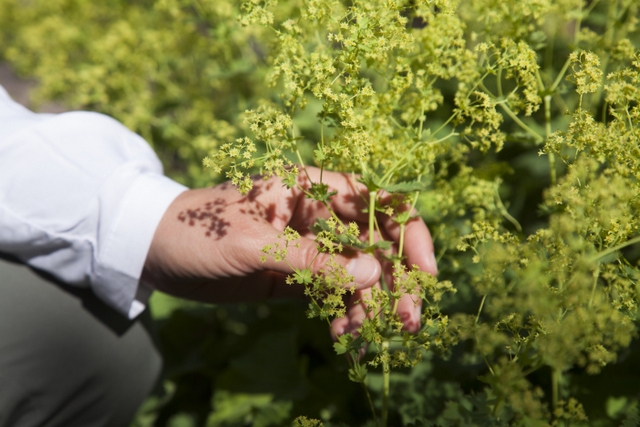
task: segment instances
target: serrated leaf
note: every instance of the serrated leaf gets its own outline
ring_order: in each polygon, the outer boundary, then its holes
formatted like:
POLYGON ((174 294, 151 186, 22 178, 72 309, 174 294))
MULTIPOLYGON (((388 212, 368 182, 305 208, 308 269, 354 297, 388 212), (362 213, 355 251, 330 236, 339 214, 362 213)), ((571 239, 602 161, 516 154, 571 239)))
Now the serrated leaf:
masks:
POLYGON ((398 193, 402 194, 411 193, 417 191, 423 191, 427 189, 426 183, 418 181, 409 181, 400 183, 385 185, 379 187, 390 193, 398 193))
POLYGON ((311 284, 313 279, 312 278, 312 273, 310 269, 306 268, 301 270, 295 269, 293 276, 295 281, 299 284, 311 284))
POLYGON ((326 156, 321 148, 317 148, 319 149, 314 150, 314 157, 316 161, 321 163, 322 162, 326 159, 326 156))
POLYGON ((337 194, 337 191, 329 191, 328 185, 323 183, 312 183, 310 189, 308 190, 312 199, 317 201, 329 203, 330 199, 333 195, 337 194))
POLYGON ((359 383, 363 383, 366 379, 367 375, 367 370, 365 366, 358 363, 355 363, 353 367, 349 369, 348 374, 351 381, 359 383))
MULTIPOLYGON (((381 240, 371 245, 367 242, 362 241, 351 235, 339 234, 333 234, 336 241, 346 246, 364 251, 371 251, 377 249, 387 250, 387 249, 391 248, 392 243, 391 241, 381 240)), ((333 232, 333 229, 328 225, 327 221, 321 218, 317 218, 311 229, 317 235, 320 231, 333 232)))
POLYGON ((335 342, 334 342, 333 346, 336 353, 337 354, 339 355, 344 354, 347 352, 347 348, 344 344, 339 341, 335 342))
POLYGON ((359 177, 358 181, 364 184, 367 188, 369 192, 373 192, 377 191, 381 188, 380 183, 380 179, 375 173, 371 172, 365 172, 359 177))
POLYGON ((290 173, 286 174, 283 180, 283 182, 287 189, 289 189, 293 188, 296 184, 296 176, 293 174, 290 173))
POLYGON ((381 240, 379 241, 378 241, 369 247, 377 249, 387 250, 391 248, 393 242, 385 240, 381 240))

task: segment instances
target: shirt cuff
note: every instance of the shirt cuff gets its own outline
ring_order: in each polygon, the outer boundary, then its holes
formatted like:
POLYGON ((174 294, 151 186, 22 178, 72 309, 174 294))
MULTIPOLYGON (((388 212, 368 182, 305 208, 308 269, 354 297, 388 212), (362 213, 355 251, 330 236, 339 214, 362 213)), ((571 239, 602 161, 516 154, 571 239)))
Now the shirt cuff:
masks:
POLYGON ((187 188, 160 174, 154 173, 142 173, 129 186, 123 197, 115 220, 109 228, 108 235, 99 249, 95 268, 96 274, 92 287, 94 292, 113 307, 130 318, 134 318, 144 310, 151 291, 140 283, 140 278, 155 231, 168 207, 187 188))

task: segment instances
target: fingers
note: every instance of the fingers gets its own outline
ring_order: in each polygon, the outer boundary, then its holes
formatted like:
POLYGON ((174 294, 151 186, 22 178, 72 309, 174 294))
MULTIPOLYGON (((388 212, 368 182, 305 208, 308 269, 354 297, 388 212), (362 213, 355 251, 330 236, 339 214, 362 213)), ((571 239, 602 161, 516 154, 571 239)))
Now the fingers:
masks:
MULTIPOLYGON (((332 206, 345 220, 350 221, 366 222, 369 218, 366 210, 368 206, 368 195, 366 187, 361 183, 357 182, 354 176, 338 173, 324 171, 322 177, 322 181, 329 185, 331 191, 338 191, 337 195, 332 198, 332 206)), ((417 265, 420 269, 433 275, 437 275, 437 268, 432 237, 425 223, 413 210, 416 217, 407 222, 405 228, 404 253, 407 258, 407 265, 417 265)), ((398 242, 400 238, 400 226, 388 216, 384 216, 381 221, 384 230, 393 241, 398 242)), ((315 168, 307 168, 311 180, 317 182, 320 178, 320 170, 315 168)), ((411 208, 406 204, 405 209, 411 208)), ((385 198, 390 198, 387 194, 385 198)))
MULTIPOLYGON (((356 181, 354 177, 343 174, 324 172, 323 182, 328 184, 332 190, 338 191, 338 195, 332 198, 332 206, 338 214, 347 220, 366 222, 368 218, 367 208, 368 193, 364 185, 356 181)), ((414 210, 415 217, 408 221, 404 227, 403 255, 408 266, 416 265, 422 270, 435 276, 438 272, 432 238, 427 226, 414 210)), ((422 301, 412 295, 404 294, 397 302, 397 313, 404 326, 403 330, 416 333, 420 327, 421 307, 422 301)), ((360 303, 349 307, 347 316, 335 320, 332 325, 333 334, 354 333, 360 327, 366 315, 364 306, 360 303)), ((377 214, 377 217, 382 228, 384 238, 393 240, 396 250, 399 244, 401 231, 400 225, 389 216, 377 214)), ((385 278, 392 287, 392 266, 388 264, 385 273, 385 278)), ((318 170, 309 169, 311 180, 319 180, 318 170)), ((400 211, 410 209, 410 205, 400 205, 400 211)), ((383 194, 383 201, 389 199, 394 196, 383 194)), ((366 229, 363 234, 368 234, 366 229)))
MULTIPOLYGON (((434 246, 430 232, 423 220, 418 216, 406 222, 404 236, 403 255, 406 256, 406 263, 408 266, 417 265, 420 269, 433 275, 437 275, 438 271, 434 250, 434 246)), ((398 243, 400 237, 400 226, 388 216, 382 222, 383 227, 391 239, 398 243)))
POLYGON ((404 294, 398 302, 397 309, 397 313, 404 326, 402 329, 411 333, 416 333, 420 328, 421 318, 421 311, 422 301, 414 296, 409 294, 404 294))
MULTIPOLYGON (((320 169, 309 167, 306 170, 308 174, 300 174, 299 185, 308 190, 312 182, 317 183, 321 182, 329 187, 328 191, 337 191, 336 195, 331 197, 331 207, 344 221, 356 221, 362 225, 368 222, 368 203, 369 195, 366 187, 352 175, 324 171, 320 179, 320 169)), ((358 290, 348 303, 346 317, 333 320, 332 329, 333 334, 355 333, 362 324, 367 315, 365 292, 379 280, 381 270, 380 263, 371 256, 360 253, 347 256, 338 254, 336 261, 347 269, 348 273, 352 275, 358 290)), ((316 247, 308 230, 311 224, 305 221, 319 217, 328 217, 328 211, 321 203, 308 199, 303 192, 294 190, 296 203, 291 214, 289 225, 301 231, 308 238, 303 238, 298 249, 289 251, 287 258, 289 265, 282 263, 271 267, 277 271, 287 273, 310 266, 313 273, 319 273, 326 264, 329 256, 325 254, 318 255, 316 247)), ((403 255, 408 266, 417 265, 419 269, 434 275, 438 273, 432 237, 425 223, 414 210, 415 216, 404 225, 403 248, 403 255)), ((396 302, 397 314, 404 325, 403 330, 416 333, 420 327, 421 301, 414 296, 405 294, 396 302)), ((381 227, 382 237, 393 241, 396 251, 401 239, 401 227, 393 218, 378 213, 376 217, 381 227)), ((392 266, 385 264, 385 278, 392 288, 392 266)), ((392 195, 382 194, 383 203, 391 201, 392 195)), ((409 205, 396 206, 400 211, 410 209, 409 205)), ((367 234, 369 230, 363 228, 361 238, 367 234)))
MULTIPOLYGON (((363 324, 366 318, 374 315, 367 311, 366 305, 371 296, 371 288, 359 290, 350 296, 347 305, 347 311, 345 316, 340 318, 334 319, 331 324, 331 331, 334 339, 338 336, 346 333, 359 334, 359 329, 363 324)), ((403 324, 403 330, 413 333, 419 332, 420 327, 421 309, 422 301, 409 294, 404 294, 398 302, 396 312, 403 324)))
POLYGON ((332 334, 334 339, 338 336, 348 333, 357 334, 359 329, 362 325, 368 314, 365 305, 367 300, 371 298, 371 290, 369 287, 368 289, 358 290, 348 298, 346 315, 343 317, 334 319, 331 324, 332 334))
MULTIPOLYGON (((326 253, 319 253, 315 242, 308 238, 302 237, 291 244, 297 245, 287 251, 285 262, 268 257, 264 263, 263 268, 288 274, 309 268, 313 274, 321 274, 328 266, 333 257, 326 253)), ((371 287, 379 280, 382 268, 378 260, 372 256, 359 252, 348 254, 334 254, 333 261, 344 267, 349 275, 353 277, 353 282, 358 290, 371 287)), ((271 242, 278 241, 278 233, 276 229, 271 229, 271 242)))

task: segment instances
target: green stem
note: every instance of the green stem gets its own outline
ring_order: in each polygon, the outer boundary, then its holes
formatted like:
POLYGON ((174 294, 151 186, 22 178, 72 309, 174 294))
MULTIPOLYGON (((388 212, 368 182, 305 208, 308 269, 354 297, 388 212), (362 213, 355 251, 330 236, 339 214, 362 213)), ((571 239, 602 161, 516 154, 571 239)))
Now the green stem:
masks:
POLYGON ((479 319, 488 294, 485 294, 482 299, 476 316, 474 325, 475 324, 476 326, 479 322, 479 319))
POLYGON ((492 415, 496 416, 501 405, 504 399, 504 396, 501 394, 497 399, 492 411, 492 415))
POLYGON ((378 420, 374 405, 369 391, 368 387, 364 381, 362 384, 373 416, 374 420, 374 424, 378 424, 378 420))
MULTIPOLYGON (((552 131, 551 128, 551 95, 547 95, 544 97, 545 111, 545 126, 546 140, 548 141, 552 131)), ((556 170, 555 153, 550 152, 548 154, 549 160, 551 184, 553 187, 556 183, 557 178, 556 174, 556 170)))
POLYGON ((519 118, 517 116, 504 102, 497 103, 513 121, 524 130, 535 138, 538 143, 544 140, 542 136, 528 126, 519 118))
POLYGON ((407 224, 403 223, 401 224, 400 225, 400 233, 398 245, 398 258, 400 259, 402 258, 405 235, 405 231, 406 225, 407 224))
POLYGON ((368 206, 369 214, 369 243, 372 247, 375 243, 375 204, 377 192, 375 191, 369 191, 369 208, 368 206))
MULTIPOLYGON (((604 37, 604 46, 606 50, 612 47, 615 37, 615 24, 618 22, 617 17, 617 13, 618 1, 614 0, 609 2, 608 9, 607 18, 604 37)), ((606 67, 602 69, 606 70, 606 67)))
POLYGON ((507 209, 504 205, 499 194, 498 184, 495 187, 495 198, 497 206, 503 216, 516 227, 518 232, 522 232, 522 228, 518 221, 509 213, 507 209))
MULTIPOLYGON (((476 342, 477 345, 478 342, 477 331, 475 327, 479 322, 479 319, 485 303, 488 294, 485 294, 482 299, 477 313, 474 325, 474 338, 476 342)), ((495 372, 493 368, 484 354, 482 354, 482 357, 491 374, 495 376, 495 372)))
POLYGON ((626 247, 640 242, 640 235, 634 238, 615 246, 609 248, 603 251, 598 253, 592 257, 587 260, 590 262, 594 262, 608 255, 626 247))
POLYGON ((383 358, 383 403, 381 415, 381 426, 386 427, 388 418, 388 411, 390 388, 390 370, 388 361, 389 351, 389 341, 385 340, 382 344, 383 358))
MULTIPOLYGON (((554 367, 551 374, 552 378, 552 408, 555 410, 558 406, 560 398, 560 390, 562 379, 562 372, 558 369, 554 367)), ((564 420, 558 420, 560 425, 566 427, 564 420)))
POLYGON ((424 143, 432 144, 436 144, 445 141, 445 140, 458 135, 458 133, 452 131, 444 137, 437 140, 422 141, 418 141, 408 150, 404 156, 396 161, 394 165, 390 167, 380 180, 383 183, 389 183, 392 177, 396 170, 406 165, 406 160, 418 147, 424 143))
MULTIPOLYGON (((299 162, 310 184, 312 182, 311 177, 310 177, 306 168, 300 152, 299 149, 296 143, 296 147, 295 152, 299 162)), ((292 124, 291 131, 291 135, 294 140, 295 140, 295 130, 292 124)))
POLYGON ((568 57, 563 66, 552 85, 549 89, 549 92, 554 92, 557 87, 562 81, 571 63, 571 59, 569 58, 568 57))
POLYGON ((594 273, 594 277, 592 285, 591 294, 589 303, 588 307, 590 308, 592 307, 595 295, 596 288, 600 272, 600 264, 598 264, 598 266, 595 272, 594 273))
POLYGON ((430 135, 434 136, 437 135, 440 131, 444 129, 450 122, 458 116, 458 113, 454 113, 436 130, 430 135))

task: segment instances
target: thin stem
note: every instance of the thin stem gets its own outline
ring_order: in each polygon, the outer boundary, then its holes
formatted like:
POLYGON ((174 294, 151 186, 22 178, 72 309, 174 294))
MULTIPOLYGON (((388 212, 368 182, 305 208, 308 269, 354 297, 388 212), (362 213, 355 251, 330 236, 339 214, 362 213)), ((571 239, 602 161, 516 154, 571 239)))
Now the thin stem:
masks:
POLYGON ((311 178, 304 164, 300 151, 297 148, 295 151, 299 162, 309 182, 312 182, 311 178))
POLYGON ((369 404, 374 420, 374 424, 378 425, 378 419, 372 399, 368 388, 366 384, 363 382, 362 384, 369 404))
MULTIPOLYGON (((312 182, 311 178, 306 168, 297 144, 296 143, 296 147, 295 152, 299 162, 306 176, 310 183, 312 182)), ((295 130, 293 126, 291 128, 291 135, 293 140, 295 141, 295 130)))
POLYGON ((419 120, 419 128, 418 137, 421 141, 422 137, 423 129, 423 125, 425 120, 424 113, 424 107, 422 107, 421 110, 421 114, 419 120))
MULTIPOLYGON (((366 377, 365 382, 361 382, 364 389, 375 424, 378 424, 378 420, 374 405, 367 385, 366 384, 366 377)), ((347 353, 346 357, 349 367, 353 369, 354 368, 354 364, 351 357, 347 353)), ((333 328, 332 323, 327 317, 327 322, 330 328, 334 335, 335 336, 339 336, 333 328)), ((320 306, 314 298, 311 298, 312 303, 319 307, 320 306)))
POLYGON ((397 309, 399 304, 399 299, 395 299, 393 305, 391 314, 393 317, 397 313, 397 309))
MULTIPOLYGON (((482 299, 477 313, 474 325, 475 326, 479 323, 479 319, 485 303, 486 299, 488 295, 486 294, 485 294, 482 299)), ((495 372, 485 355, 483 353, 482 357, 489 370, 492 375, 495 375, 495 372)), ((476 331, 474 327, 474 337, 477 344, 478 340, 476 331)))
POLYGON ((389 351, 389 341, 385 340, 382 344, 383 360, 383 405, 381 415, 381 426, 386 427, 388 418, 388 411, 390 388, 390 370, 388 361, 389 351))
POLYGON ((370 191, 369 194, 369 234, 369 243, 372 247, 375 243, 375 204, 377 192, 375 191, 370 191))
POLYGON ((479 321, 480 316, 487 297, 489 295, 485 294, 482 299, 478 310, 474 324, 477 325, 479 321))
MULTIPOLYGON (((608 9, 606 27, 605 25, 604 43, 605 49, 610 48, 613 44, 615 32, 615 24, 618 22, 617 17, 618 0, 614 0, 609 2, 608 9)), ((602 68, 606 71, 606 66, 602 68)))
POLYGON ((598 253, 592 257, 587 260, 590 262, 594 262, 608 255, 626 247, 640 242, 640 235, 634 238, 615 246, 609 248, 603 251, 598 253))
POLYGON ((515 226, 518 232, 522 232, 522 228, 518 221, 509 213, 507 209, 504 205, 499 194, 498 185, 495 185, 495 199, 499 209, 502 215, 510 222, 515 226))
POLYGON ((594 271, 594 276, 592 286, 590 299, 588 307, 590 308, 592 307, 595 295, 596 288, 600 272, 600 264, 598 264, 598 266, 595 272, 594 271))
POLYGON ((559 391, 560 373, 558 369, 553 367, 552 372, 552 405, 554 409, 557 408, 559 399, 559 391))
POLYGON ((458 116, 458 113, 454 113, 436 130, 432 133, 433 136, 437 135, 440 131, 444 129, 454 118, 458 116))
POLYGON ((403 249, 405 236, 405 229, 406 225, 407 224, 404 223, 400 224, 400 234, 398 246, 398 257, 401 258, 403 253, 403 249))
MULTIPOLYGON (((545 126, 546 140, 548 141, 552 131, 551 126, 551 95, 547 95, 544 97, 545 111, 545 126)), ((551 152, 548 153, 549 159, 550 172, 551 184, 552 186, 556 184, 557 177, 556 174, 556 170, 555 153, 551 152)))
POLYGON ((565 62, 562 68, 557 76, 555 80, 549 89, 549 92, 554 92, 557 87, 562 81, 571 63, 571 60, 569 56, 565 62))
POLYGON ((579 35, 581 29, 581 25, 583 16, 583 12, 582 8, 583 6, 583 2, 580 2, 580 7, 579 5, 580 10, 579 12, 578 19, 576 20, 574 32, 574 45, 577 46, 579 35))
POLYGON ((444 137, 437 140, 432 140, 424 142, 422 141, 417 141, 406 153, 402 158, 398 159, 394 165, 389 168, 380 181, 388 184, 395 171, 399 168, 406 164, 406 160, 418 147, 424 143, 435 144, 445 141, 453 136, 457 136, 459 134, 453 131, 444 137))
POLYGON ((517 116, 504 102, 497 103, 513 121, 524 130, 531 135, 536 138, 537 141, 540 142, 544 140, 542 136, 528 126, 519 118, 517 116))
POLYGON ((501 394, 497 399, 492 411, 492 415, 496 416, 501 405, 504 399, 504 396, 501 394))
MULTIPOLYGON (((560 398, 561 390, 560 391, 563 373, 559 369, 554 367, 551 374, 552 378, 552 408, 555 410, 558 406, 560 398)), ((559 421, 559 425, 567 427, 566 421, 561 419, 557 421, 559 421)))
POLYGON ((544 82, 540 73, 540 70, 538 69, 535 70, 536 74, 536 77, 540 91, 543 92, 545 91, 545 87, 544 82))

